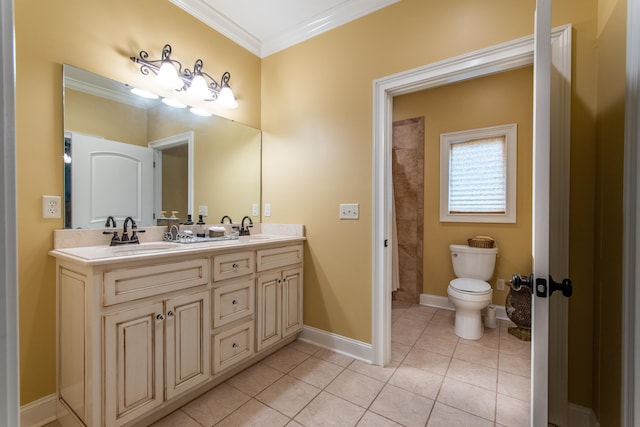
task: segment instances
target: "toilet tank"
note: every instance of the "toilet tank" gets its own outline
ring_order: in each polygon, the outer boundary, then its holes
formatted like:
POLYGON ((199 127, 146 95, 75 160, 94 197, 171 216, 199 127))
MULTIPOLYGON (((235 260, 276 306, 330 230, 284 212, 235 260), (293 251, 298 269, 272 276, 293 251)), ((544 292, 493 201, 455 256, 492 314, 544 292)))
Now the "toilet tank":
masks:
POLYGON ((496 257, 498 252, 498 248, 476 248, 465 245, 450 245, 450 249, 453 267, 457 278, 472 278, 487 281, 492 277, 494 270, 496 257))

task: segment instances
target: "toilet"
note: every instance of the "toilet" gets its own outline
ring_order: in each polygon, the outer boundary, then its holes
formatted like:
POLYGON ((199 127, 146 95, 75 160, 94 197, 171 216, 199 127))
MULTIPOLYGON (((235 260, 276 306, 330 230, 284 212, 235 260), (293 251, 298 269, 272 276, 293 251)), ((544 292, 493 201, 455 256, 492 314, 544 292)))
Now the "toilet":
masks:
POLYGON ((476 340, 481 338, 483 334, 483 326, 481 318, 481 310, 487 307, 492 302, 492 288, 487 281, 492 277, 494 269, 498 248, 477 248, 464 245, 450 245, 450 249, 453 267, 457 278, 451 281, 448 287, 448 298, 455 307, 455 334, 461 338, 469 340, 476 340))

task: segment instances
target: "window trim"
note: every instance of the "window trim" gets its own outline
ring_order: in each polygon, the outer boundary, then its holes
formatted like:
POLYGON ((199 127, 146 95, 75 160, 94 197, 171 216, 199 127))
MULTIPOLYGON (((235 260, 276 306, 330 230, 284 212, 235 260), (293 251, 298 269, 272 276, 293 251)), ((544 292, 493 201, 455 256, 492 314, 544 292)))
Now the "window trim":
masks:
POLYGON ((491 223, 516 223, 517 174, 517 123, 440 134, 440 222, 468 222, 491 223), (479 139, 486 139, 504 136, 507 162, 506 178, 507 182, 506 195, 506 213, 449 213, 449 166, 451 147, 454 144, 479 139))

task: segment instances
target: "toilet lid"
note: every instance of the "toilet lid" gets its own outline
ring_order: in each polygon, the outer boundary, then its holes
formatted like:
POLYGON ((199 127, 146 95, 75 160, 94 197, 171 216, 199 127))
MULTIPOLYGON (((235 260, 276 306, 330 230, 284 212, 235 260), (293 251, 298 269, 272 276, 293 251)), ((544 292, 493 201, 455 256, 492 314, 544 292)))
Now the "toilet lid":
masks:
POLYGON ((458 278, 451 281, 449 285, 457 290, 462 292, 477 293, 485 293, 491 291, 491 286, 486 282, 481 280, 468 278, 458 278))

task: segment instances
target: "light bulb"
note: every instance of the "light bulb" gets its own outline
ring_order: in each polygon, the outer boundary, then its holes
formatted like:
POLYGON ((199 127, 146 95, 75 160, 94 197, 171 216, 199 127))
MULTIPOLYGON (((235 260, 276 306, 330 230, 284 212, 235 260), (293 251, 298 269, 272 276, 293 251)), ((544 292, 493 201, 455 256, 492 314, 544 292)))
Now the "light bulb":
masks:
POLYGON ((181 89, 184 85, 184 83, 179 77, 177 71, 171 62, 167 61, 163 61, 157 76, 157 79, 160 84, 165 87, 177 90, 181 89))
POLYGON ((149 99, 157 99, 160 97, 148 91, 134 87, 130 89, 131 93, 132 93, 138 96, 149 99))
POLYGON ((186 90, 190 95, 198 98, 203 99, 211 98, 211 92, 210 92, 206 81, 204 77, 200 74, 196 74, 193 78, 190 87, 186 90))
POLYGON ((230 87, 225 85, 221 90, 216 100, 218 104, 226 108, 232 109, 233 108, 237 108, 238 105, 234 95, 230 87))
POLYGON ((167 98, 163 98, 162 101, 165 104, 175 108, 185 108, 188 106, 178 101, 174 99, 167 98))
POLYGON ((192 107, 190 110, 190 112, 194 114, 199 116, 208 117, 212 116, 212 113, 209 112, 203 109, 192 107))

